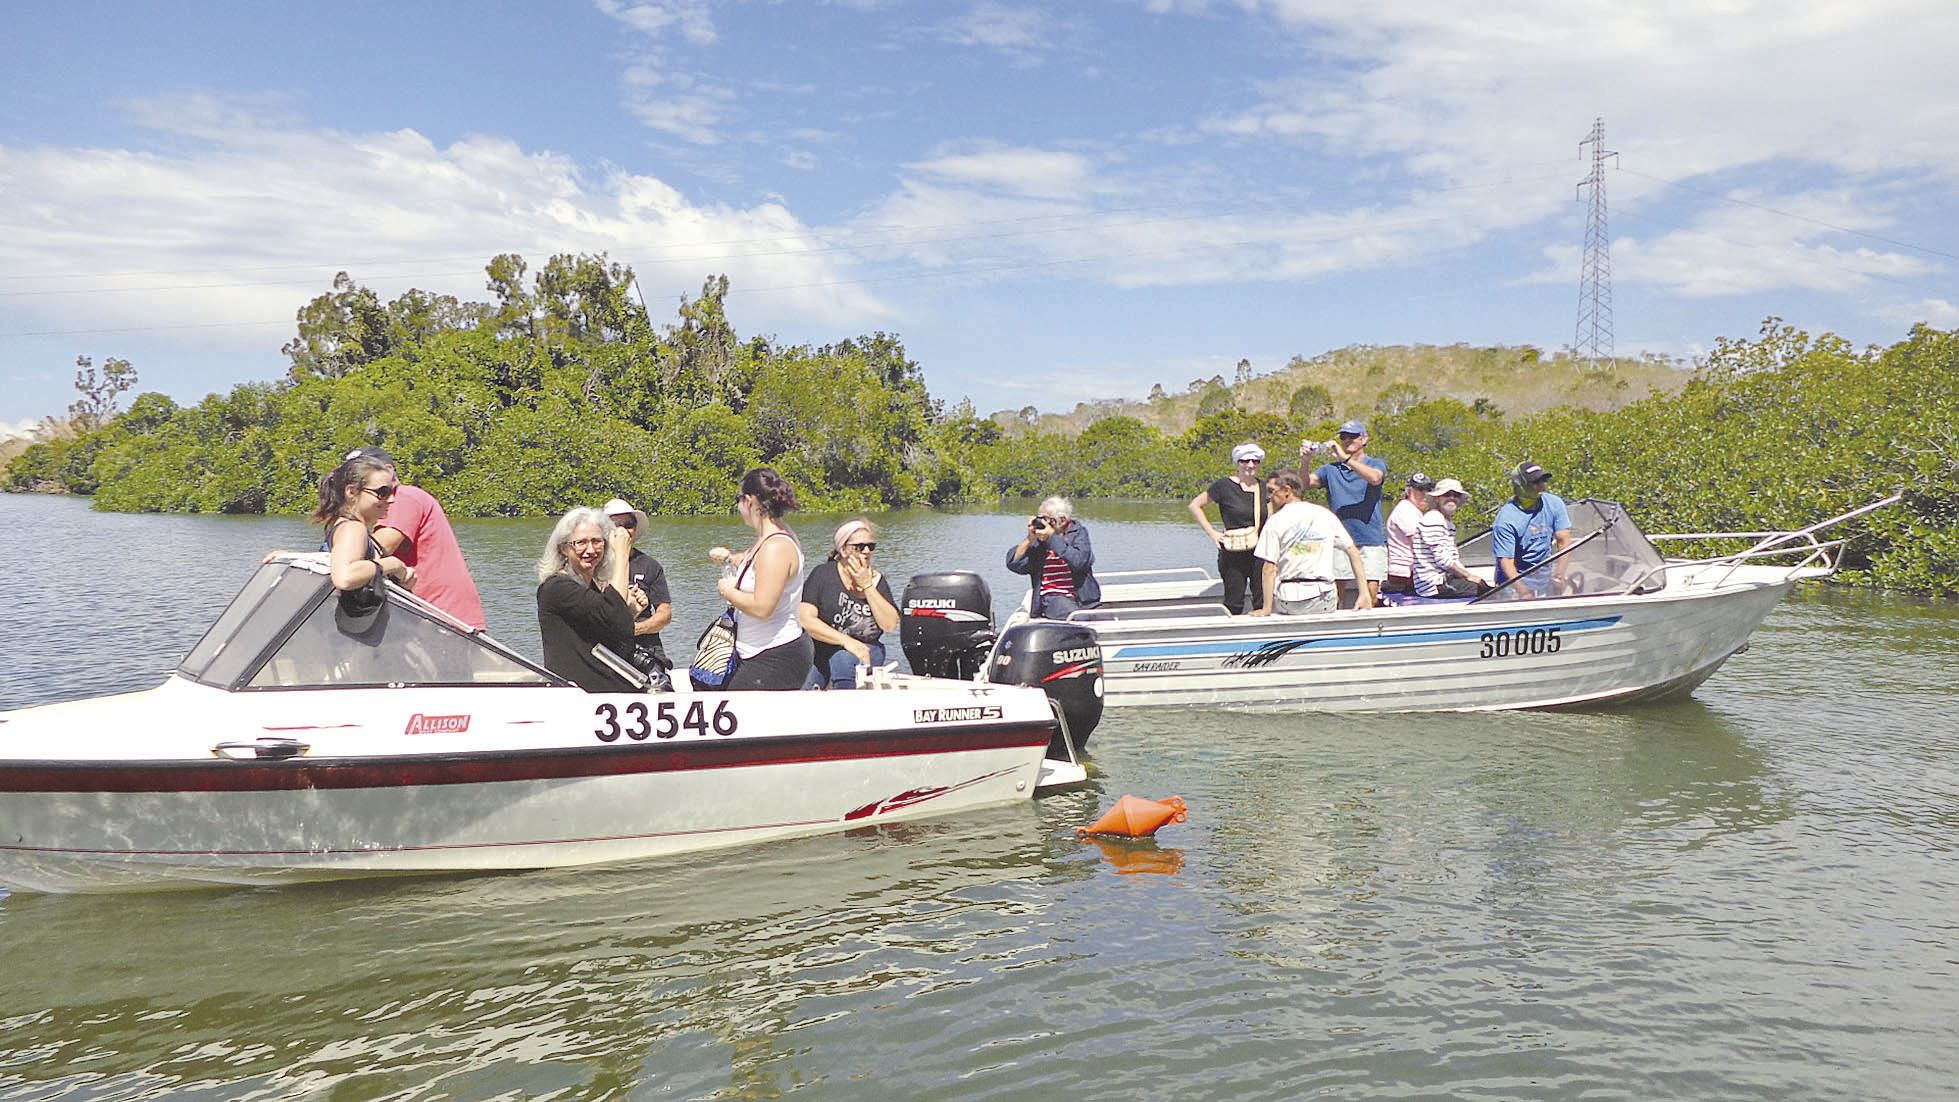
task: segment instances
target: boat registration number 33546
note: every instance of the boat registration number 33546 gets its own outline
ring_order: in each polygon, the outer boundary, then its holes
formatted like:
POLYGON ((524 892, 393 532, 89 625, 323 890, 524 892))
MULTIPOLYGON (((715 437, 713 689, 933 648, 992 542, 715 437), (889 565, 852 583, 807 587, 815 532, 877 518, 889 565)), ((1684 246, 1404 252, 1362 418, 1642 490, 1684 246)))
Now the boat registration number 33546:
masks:
POLYGON ((719 701, 710 716, 702 700, 688 701, 683 712, 678 701, 669 699, 652 706, 645 702, 632 702, 621 708, 610 702, 598 704, 594 716, 604 724, 593 732, 601 742, 616 742, 622 735, 638 742, 652 737, 671 740, 683 730, 698 736, 705 736, 710 732, 729 737, 737 732, 739 725, 738 717, 725 700, 719 701))
POLYGON ((1502 657, 1557 653, 1561 648, 1560 628, 1545 628, 1519 629, 1509 631, 1485 632, 1480 635, 1480 657, 1485 659, 1502 657))

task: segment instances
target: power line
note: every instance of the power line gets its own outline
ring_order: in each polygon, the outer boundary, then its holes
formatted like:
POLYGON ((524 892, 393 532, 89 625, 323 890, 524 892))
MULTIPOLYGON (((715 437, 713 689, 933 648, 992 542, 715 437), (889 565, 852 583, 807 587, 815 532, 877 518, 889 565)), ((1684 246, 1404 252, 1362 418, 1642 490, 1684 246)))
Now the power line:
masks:
POLYGON ((1733 205, 1751 208, 1782 217, 1818 226, 1836 232, 1864 238, 1888 245, 1953 260, 1959 260, 1959 254, 1952 253, 1843 226, 1819 219, 1783 210, 1763 204, 1719 193, 1674 180, 1629 169, 1614 162, 1619 171, 1733 205))

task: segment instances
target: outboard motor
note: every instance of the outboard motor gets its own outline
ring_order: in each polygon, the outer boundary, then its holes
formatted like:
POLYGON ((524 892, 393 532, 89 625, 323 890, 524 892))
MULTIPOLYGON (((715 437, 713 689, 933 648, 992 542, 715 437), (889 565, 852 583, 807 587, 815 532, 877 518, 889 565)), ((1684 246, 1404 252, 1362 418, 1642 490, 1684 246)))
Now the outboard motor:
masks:
POLYGON ((975 573, 965 571, 914 575, 906 587, 901 604, 901 643, 912 672, 923 675, 973 681, 978 676, 995 639, 990 591, 984 579, 975 573))
MULTIPOLYGON (((1101 651, 1093 630, 1085 625, 1061 621, 1033 620, 1011 627, 1001 635, 986 677, 994 683, 1038 686, 1056 703, 1065 721, 1065 730, 1075 752, 1083 748, 1103 713, 1104 665, 1101 651)), ((1051 744, 1049 757, 1072 758, 1069 748, 1051 744)))

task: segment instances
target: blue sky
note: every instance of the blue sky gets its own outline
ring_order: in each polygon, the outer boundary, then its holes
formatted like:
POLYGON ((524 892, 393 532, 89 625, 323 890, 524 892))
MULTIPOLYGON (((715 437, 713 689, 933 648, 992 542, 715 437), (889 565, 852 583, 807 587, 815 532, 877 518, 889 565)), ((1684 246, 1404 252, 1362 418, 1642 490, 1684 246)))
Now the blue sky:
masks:
POLYGON ((1496 9, 1441 0, 1091 0, 1075 3, 703 0, 537 4, 28 3, 11 5, 0 104, 0 432, 66 409, 77 355, 130 358, 147 388, 190 402, 242 380, 278 378, 295 310, 343 269, 389 298, 412 286, 481 299, 483 263, 496 253, 604 252, 635 267, 658 323, 710 273, 728 273, 737 331, 817 344, 879 329, 900 334, 937 396, 991 410, 1179 389, 1249 359, 1259 373, 1349 343, 1572 343, 1585 212, 1579 144, 1598 115, 1606 119, 1616 350, 1691 357, 1721 336, 1750 337, 1766 314, 1869 344, 1897 341, 1915 321, 1959 327, 1959 65, 1959 5, 1939 0, 1610 4, 1519 0, 1496 9))

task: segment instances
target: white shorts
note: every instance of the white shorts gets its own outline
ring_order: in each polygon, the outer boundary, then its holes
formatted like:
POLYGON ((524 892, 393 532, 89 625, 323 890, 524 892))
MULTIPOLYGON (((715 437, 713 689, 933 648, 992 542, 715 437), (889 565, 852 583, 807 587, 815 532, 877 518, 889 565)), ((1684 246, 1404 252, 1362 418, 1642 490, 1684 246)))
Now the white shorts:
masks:
MULTIPOLYGON (((1377 546, 1364 546, 1359 548, 1366 576, 1370 580, 1381 581, 1387 578, 1387 549, 1384 544, 1377 546)), ((1334 578, 1351 581, 1353 577, 1351 564, 1344 552, 1333 555, 1334 578)))

